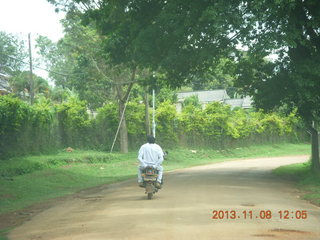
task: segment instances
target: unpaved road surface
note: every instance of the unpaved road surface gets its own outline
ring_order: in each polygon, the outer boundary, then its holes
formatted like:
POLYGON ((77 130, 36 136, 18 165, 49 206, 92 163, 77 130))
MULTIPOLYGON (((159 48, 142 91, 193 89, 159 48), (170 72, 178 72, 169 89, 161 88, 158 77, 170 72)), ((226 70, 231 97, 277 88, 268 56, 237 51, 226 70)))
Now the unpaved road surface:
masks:
POLYGON ((276 239, 287 240, 320 239, 320 209, 299 198, 298 193, 291 184, 272 175, 270 170, 281 165, 307 161, 307 156, 265 158, 227 162, 175 171, 165 174, 165 187, 151 200, 147 200, 142 188, 138 188, 134 180, 105 186, 98 191, 85 194, 80 194, 72 199, 68 199, 40 213, 11 232, 9 238, 13 240, 52 240, 102 240, 125 239, 195 239, 199 240, 208 239, 222 240, 226 239, 245 240, 276 239), (214 210, 229 211, 229 219, 226 215, 218 219, 212 219, 214 210), (272 215, 270 219, 263 219, 266 210, 271 210, 272 215), (288 219, 280 219, 279 212, 288 213, 288 219), (301 211, 306 211, 307 219, 299 219, 301 211), (236 219, 231 219, 231 212, 236 214, 236 219))

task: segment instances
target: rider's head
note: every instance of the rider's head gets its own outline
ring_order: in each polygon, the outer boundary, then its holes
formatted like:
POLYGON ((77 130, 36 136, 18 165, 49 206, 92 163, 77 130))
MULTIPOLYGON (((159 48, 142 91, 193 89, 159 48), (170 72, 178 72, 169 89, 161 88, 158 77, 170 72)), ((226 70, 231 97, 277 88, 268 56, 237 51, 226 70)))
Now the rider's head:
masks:
POLYGON ((151 144, 154 144, 155 143, 155 139, 152 135, 148 135, 147 138, 147 142, 151 144))

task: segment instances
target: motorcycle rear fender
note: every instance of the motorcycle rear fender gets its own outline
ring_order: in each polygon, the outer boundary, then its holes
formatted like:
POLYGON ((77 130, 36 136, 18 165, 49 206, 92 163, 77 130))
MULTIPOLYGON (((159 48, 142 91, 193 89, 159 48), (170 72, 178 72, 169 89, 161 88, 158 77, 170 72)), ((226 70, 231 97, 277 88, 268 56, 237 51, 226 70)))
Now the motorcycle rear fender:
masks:
POLYGON ((154 191, 154 187, 152 183, 147 183, 145 189, 146 189, 146 193, 153 193, 154 191))

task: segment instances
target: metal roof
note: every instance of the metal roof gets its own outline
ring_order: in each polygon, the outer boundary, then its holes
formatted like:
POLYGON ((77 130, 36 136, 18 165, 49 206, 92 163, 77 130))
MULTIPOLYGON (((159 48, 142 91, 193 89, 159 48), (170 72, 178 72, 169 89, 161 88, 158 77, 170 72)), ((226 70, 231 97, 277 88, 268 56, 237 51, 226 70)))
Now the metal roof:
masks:
POLYGON ((187 98, 195 95, 198 96, 199 102, 202 103, 207 103, 216 101, 220 102, 230 98, 227 93, 226 90, 222 89, 220 90, 216 90, 202 91, 184 92, 177 93, 178 101, 178 102, 182 102, 187 98))
POLYGON ((231 106, 231 110, 232 109, 236 107, 242 107, 243 103, 243 99, 228 99, 227 101, 226 99, 224 103, 229 105, 231 106))

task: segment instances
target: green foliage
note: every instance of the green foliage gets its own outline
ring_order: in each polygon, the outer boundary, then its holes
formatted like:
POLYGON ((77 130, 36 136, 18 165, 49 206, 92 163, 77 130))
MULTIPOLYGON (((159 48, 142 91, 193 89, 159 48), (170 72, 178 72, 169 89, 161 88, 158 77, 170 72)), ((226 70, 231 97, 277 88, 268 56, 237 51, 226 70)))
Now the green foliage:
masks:
POLYGON ((300 1, 288 1, 284 0, 272 1, 262 0, 260 1, 249 1, 244 5, 246 13, 244 17, 246 27, 250 33, 250 37, 246 34, 239 34, 239 40, 249 48, 247 55, 239 58, 239 77, 237 85, 254 97, 257 107, 269 110, 285 105, 292 109, 297 107, 297 112, 310 126, 312 121, 317 121, 320 117, 320 103, 315 99, 319 99, 319 83, 320 73, 319 69, 320 57, 320 37, 318 33, 320 25, 320 3, 318 0, 300 1), (278 59, 272 63, 265 60, 265 57, 272 52, 277 54, 278 59))
POLYGON ((82 26, 80 21, 79 12, 75 11, 68 13, 63 21, 63 25, 65 30, 65 37, 58 42, 54 43, 46 37, 40 36, 37 40, 37 46, 40 54, 45 61, 48 69, 50 69, 50 76, 55 82, 56 86, 67 87, 71 89, 75 89, 79 95, 79 99, 87 101, 89 109, 96 109, 104 104, 104 102, 112 96, 111 89, 111 83, 110 69, 107 64, 107 56, 104 52, 101 36, 95 30, 92 26, 82 26))
POLYGON ((0 31, 0 72, 5 73, 10 75, 14 74, 14 72, 21 70, 23 67, 23 60, 26 58, 27 54, 23 41, 16 36, 13 35, 2 31, 0 31))
POLYGON ((161 103, 158 107, 156 111, 156 117, 157 141, 161 144, 165 146, 170 146, 174 145, 178 143, 178 136, 176 133, 177 115, 175 107, 170 101, 166 101, 161 103))
POLYGON ((285 139, 296 139, 296 133, 299 123, 299 119, 294 111, 287 116, 282 116, 276 113, 271 113, 267 114, 262 112, 250 112, 239 108, 232 111, 228 105, 224 105, 215 101, 214 103, 208 104, 204 110, 191 105, 186 106, 179 117, 179 133, 182 143, 186 143, 188 145, 212 146, 213 147, 223 148, 229 146, 227 145, 238 140, 238 144, 244 143, 244 140, 253 140, 251 142, 258 138, 262 141, 276 141, 282 138, 285 139))
POLYGON ((86 102, 82 101, 75 97, 70 97, 67 101, 57 106, 57 110, 59 125, 59 131, 61 139, 62 146, 67 147, 71 146, 74 147, 83 147, 90 143, 89 133, 91 129, 91 123, 88 115, 86 106, 86 102))
MULTIPOLYGON (((99 143, 103 148, 101 149, 110 150, 113 141, 118 127, 119 122, 118 105, 112 102, 106 104, 102 107, 97 110, 98 113, 95 121, 96 131, 96 135, 98 139, 99 143)), ((145 105, 137 101, 131 101, 127 103, 126 114, 126 119, 128 132, 129 142, 131 148, 137 148, 139 144, 143 143, 145 136, 145 121, 144 117, 145 111, 145 105)))
MULTIPOLYGON (((12 96, 0 96, 0 144, 1 158, 7 158, 11 156, 50 151, 63 147, 109 150, 115 137, 119 122, 119 115, 118 104, 111 102, 98 109, 96 117, 89 118, 86 102, 80 100, 75 96, 71 96, 65 101, 60 104, 54 104, 44 97, 36 99, 35 105, 31 106, 12 96)), ((299 141, 298 130, 302 127, 295 111, 287 115, 276 113, 269 113, 246 111, 240 108, 231 111, 230 106, 216 102, 208 104, 204 110, 192 101, 184 107, 182 113, 178 114, 172 101, 165 101, 157 105, 156 112, 156 134, 157 140, 163 147, 168 148, 175 145, 198 146, 216 148, 226 148, 232 146, 245 145, 256 143, 275 142, 285 140, 299 141)), ((127 105, 126 112, 127 125, 129 136, 129 145, 131 149, 137 149, 145 140, 145 107, 139 99, 130 101, 127 105)), ((119 148, 119 142, 116 142, 116 149, 119 148)))
POLYGON ((131 101, 127 103, 126 114, 126 118, 128 130, 129 137, 133 137, 134 136, 138 137, 145 136, 145 117, 144 119, 145 111, 145 105, 137 102, 138 101, 131 101))
POLYGON ((179 122, 180 127, 182 131, 188 134, 190 134, 194 136, 201 136, 204 132, 204 128, 203 124, 204 122, 204 118, 203 111, 199 108, 197 108, 193 105, 187 105, 183 110, 182 114, 180 115, 179 122))
POLYGON ((196 108, 201 108, 201 105, 199 101, 198 95, 195 95, 188 97, 185 99, 184 98, 183 105, 185 107, 189 105, 191 105, 195 107, 196 108))
POLYGON ((53 113, 49 103, 43 102, 36 103, 33 107, 12 96, 0 96, 0 158, 5 158, 12 155, 26 154, 27 153, 47 151, 55 147, 55 141, 52 133, 53 123, 53 113))
POLYGON ((172 90, 169 88, 165 87, 161 87, 159 92, 157 93, 156 94, 156 105, 157 105, 163 102, 168 101, 172 103, 174 103, 178 101, 176 91, 172 90))
POLYGON ((116 104, 112 102, 108 102, 110 103, 106 103, 103 107, 97 109, 97 116, 95 120, 95 131, 97 140, 99 143, 103 150, 110 150, 111 148, 112 142, 116 132, 118 125, 119 121, 118 108, 117 104, 116 104))
MULTIPOLYGON (((10 84, 12 88, 13 93, 14 93, 24 100, 29 101, 29 95, 31 90, 30 81, 30 74, 27 70, 22 72, 18 71, 10 78, 10 84)), ((47 97, 51 96, 50 95, 51 90, 47 81, 41 77, 37 76, 38 75, 33 74, 34 88, 35 98, 43 96, 47 97)))

